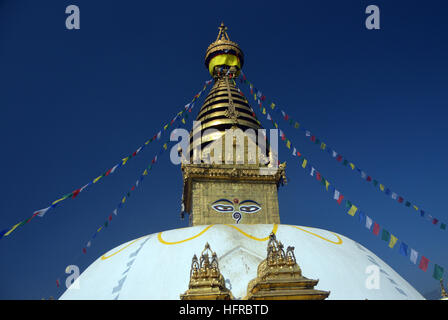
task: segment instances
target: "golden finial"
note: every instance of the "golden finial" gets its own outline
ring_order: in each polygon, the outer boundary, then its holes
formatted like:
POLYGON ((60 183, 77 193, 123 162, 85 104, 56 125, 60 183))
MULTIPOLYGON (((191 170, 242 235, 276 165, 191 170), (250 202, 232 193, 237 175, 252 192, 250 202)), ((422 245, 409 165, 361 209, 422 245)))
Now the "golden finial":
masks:
POLYGON ((216 41, 221 40, 226 40, 230 41, 230 39, 226 31, 227 31, 227 27, 224 24, 224 22, 221 22, 221 24, 219 28, 218 27, 219 31, 216 41))
MULTIPOLYGON (((214 67, 218 64, 232 66, 237 66, 238 70, 242 68, 244 61, 244 57, 243 53, 238 44, 230 40, 227 31, 228 28, 225 25, 223 21, 218 29, 219 29, 218 35, 215 41, 209 45, 206 52, 205 61, 205 65, 212 76, 214 67), (211 62, 211 60, 220 55, 234 56, 235 58, 230 58, 223 62, 221 61, 215 61, 211 62)), ((222 56, 221 58, 216 58, 219 60, 223 60, 222 56)))

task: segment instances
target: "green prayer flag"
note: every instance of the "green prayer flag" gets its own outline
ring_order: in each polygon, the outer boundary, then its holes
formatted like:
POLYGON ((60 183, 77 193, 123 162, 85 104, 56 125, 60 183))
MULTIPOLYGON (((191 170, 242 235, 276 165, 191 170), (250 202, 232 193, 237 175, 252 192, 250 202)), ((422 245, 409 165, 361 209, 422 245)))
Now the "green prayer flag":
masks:
POLYGON ((373 185, 376 186, 378 185, 378 181, 377 180, 373 180, 373 185))
POLYGON ((406 207, 410 207, 411 203, 408 201, 406 201, 405 205, 406 207))
POLYGON ((445 223, 441 223, 440 228, 443 230, 447 229, 446 228, 446 224, 445 223))
POLYGON ((390 239, 390 234, 387 230, 383 228, 382 233, 382 240, 387 241, 391 240, 390 239))
POLYGON ((444 268, 436 264, 435 263, 433 277, 437 280, 441 280, 443 278, 444 268))
POLYGON ((351 208, 352 204, 348 199, 346 202, 346 208, 351 208))
POLYGON ((348 163, 347 159, 346 161, 345 159, 343 162, 343 166, 344 164, 346 166, 348 163))

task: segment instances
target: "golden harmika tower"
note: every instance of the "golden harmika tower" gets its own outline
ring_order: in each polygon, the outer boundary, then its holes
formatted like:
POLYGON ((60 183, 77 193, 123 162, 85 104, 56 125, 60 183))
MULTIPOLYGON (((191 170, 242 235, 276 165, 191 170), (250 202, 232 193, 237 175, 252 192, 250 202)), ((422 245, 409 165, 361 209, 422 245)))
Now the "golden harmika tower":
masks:
POLYGON ((190 225, 223 224, 265 224, 280 223, 277 191, 280 184, 286 183, 284 165, 278 166, 277 156, 266 141, 270 133, 261 131, 261 126, 247 100, 238 88, 234 79, 238 77, 244 61, 244 55, 238 44, 230 40, 225 27, 222 23, 216 40, 206 50, 205 65, 214 79, 214 85, 205 100, 190 134, 190 145, 187 158, 185 154, 181 168, 183 173, 183 197, 184 211, 189 213, 190 225))

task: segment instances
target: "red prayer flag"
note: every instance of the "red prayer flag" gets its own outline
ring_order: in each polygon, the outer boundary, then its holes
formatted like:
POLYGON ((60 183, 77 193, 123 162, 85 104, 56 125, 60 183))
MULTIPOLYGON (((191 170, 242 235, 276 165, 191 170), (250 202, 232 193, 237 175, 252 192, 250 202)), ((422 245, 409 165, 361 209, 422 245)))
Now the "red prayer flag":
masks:
POLYGON ((342 162, 342 156, 340 155, 338 155, 336 159, 336 160, 340 162, 341 160, 342 162))
POLYGON ((438 223, 438 219, 434 218, 432 222, 432 224, 436 225, 438 223))
POLYGON ((135 186, 134 185, 131 189, 131 191, 134 191, 135 190, 135 186))
POLYGON ((315 142, 316 138, 314 135, 312 136, 311 137, 311 141, 315 142))
POLYGON ((374 225, 373 232, 376 236, 377 234, 378 236, 380 229, 379 223, 378 225, 375 221, 374 225))
POLYGON ((300 158, 301 154, 298 150, 297 152, 297 156, 299 156, 300 158))
POLYGON ((78 190, 73 191, 72 199, 73 197, 73 199, 80 193, 80 189, 76 189, 78 190))
POLYGON ((338 204, 342 204, 341 203, 344 197, 341 193, 338 200, 337 199, 338 204))
POLYGON ((369 181, 373 180, 372 179, 369 175, 366 180, 369 181))
POLYGON ((136 150, 132 155, 132 157, 136 156, 137 152, 136 150))
POLYGON ((422 270, 426 272, 428 267, 429 259, 425 258, 427 257, 422 256, 420 261, 419 268, 422 270))
POLYGON ((112 219, 112 215, 109 216, 109 221, 113 220, 112 219))
POLYGON ((112 168, 108 170, 105 174, 105 176, 108 176, 110 173, 112 169, 112 168))
POLYGON ((85 255, 86 253, 86 248, 83 248, 82 250, 85 255))
POLYGON ((316 179, 320 181, 322 178, 320 173, 318 172, 316 172, 316 179))
POLYGON ((404 199, 400 196, 398 199, 398 202, 401 203, 402 203, 404 199))
POLYGON ((60 283, 59 285, 59 280, 57 278, 56 283, 56 284, 59 289, 60 283))

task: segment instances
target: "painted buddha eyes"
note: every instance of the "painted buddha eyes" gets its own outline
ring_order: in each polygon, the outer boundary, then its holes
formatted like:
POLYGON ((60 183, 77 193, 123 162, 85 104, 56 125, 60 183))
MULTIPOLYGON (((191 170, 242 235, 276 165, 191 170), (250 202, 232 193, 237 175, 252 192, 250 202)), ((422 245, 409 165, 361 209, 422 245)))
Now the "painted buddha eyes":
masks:
POLYGON ((233 205, 229 205, 215 204, 216 205, 212 205, 212 208, 219 212, 233 212, 234 210, 234 209, 233 205))
POLYGON ((233 202, 227 199, 219 199, 212 204, 212 208, 216 211, 222 213, 232 213, 232 217, 238 224, 242 217, 241 213, 246 213, 250 214, 255 213, 261 210, 261 206, 256 202, 252 200, 245 200, 241 202, 237 199, 233 199, 233 202))
POLYGON ((261 211, 261 207, 257 205, 243 205, 241 206, 240 206, 239 210, 243 212, 250 213, 254 213, 259 211, 260 209, 261 211))

